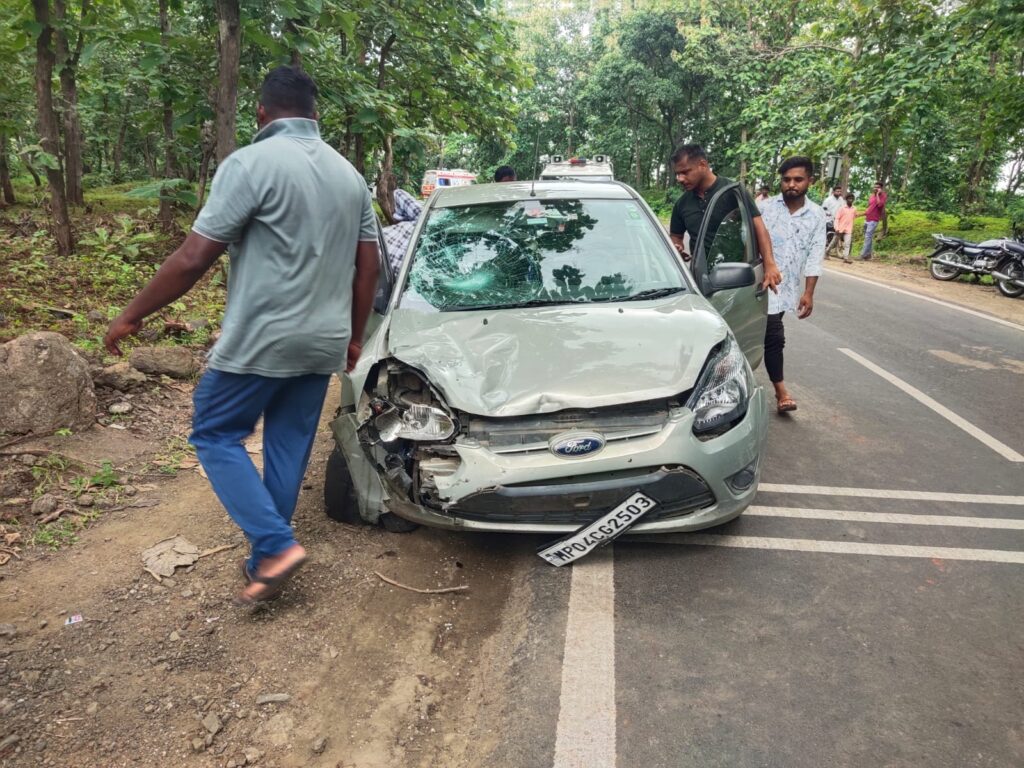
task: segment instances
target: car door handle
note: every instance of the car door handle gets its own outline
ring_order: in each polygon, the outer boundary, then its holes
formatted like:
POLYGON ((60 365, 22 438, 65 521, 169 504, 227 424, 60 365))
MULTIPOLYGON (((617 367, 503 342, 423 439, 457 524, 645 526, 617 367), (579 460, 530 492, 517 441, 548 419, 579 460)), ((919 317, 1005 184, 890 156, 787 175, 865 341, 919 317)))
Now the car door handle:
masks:
POLYGON ((759 298, 764 296, 767 293, 768 289, 767 287, 762 285, 755 290, 755 297, 759 298))

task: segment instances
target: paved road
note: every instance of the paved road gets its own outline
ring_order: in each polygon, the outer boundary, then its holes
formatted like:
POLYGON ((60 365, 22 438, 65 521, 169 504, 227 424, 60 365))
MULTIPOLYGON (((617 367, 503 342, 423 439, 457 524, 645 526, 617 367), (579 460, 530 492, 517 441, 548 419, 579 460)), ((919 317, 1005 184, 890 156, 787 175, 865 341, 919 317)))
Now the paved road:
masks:
MULTIPOLYGON (((1024 576, 1024 421, 1018 409, 1024 393, 1024 332, 830 273, 821 282, 813 319, 787 319, 787 378, 801 409, 791 418, 773 418, 762 486, 754 509, 733 523, 705 534, 624 541, 572 569, 552 569, 537 560, 520 589, 529 594, 529 625, 508 651, 511 689, 501 722, 502 746, 478 765, 578 768, 901 766, 1024 766, 1024 641, 1021 636, 1024 576)), ((525 537, 514 559, 529 558, 534 541, 525 537)))

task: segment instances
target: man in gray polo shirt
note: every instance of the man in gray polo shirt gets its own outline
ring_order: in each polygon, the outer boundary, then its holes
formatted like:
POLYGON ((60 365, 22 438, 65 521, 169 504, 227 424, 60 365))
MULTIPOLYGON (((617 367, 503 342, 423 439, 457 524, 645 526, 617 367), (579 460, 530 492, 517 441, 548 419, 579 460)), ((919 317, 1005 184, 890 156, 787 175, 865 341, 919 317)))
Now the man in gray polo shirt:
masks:
POLYGON ((222 335, 210 354, 208 369, 195 390, 193 432, 190 439, 218 497, 249 539, 252 554, 243 567, 248 584, 237 600, 243 604, 269 599, 307 557, 293 536, 291 521, 331 374, 358 362, 365 325, 376 290, 378 271, 377 226, 367 185, 350 163, 320 139, 315 105, 316 85, 301 69, 284 66, 272 70, 263 81, 257 115, 260 129, 252 144, 231 154, 218 168, 208 201, 185 240, 110 327, 104 341, 109 352, 120 355, 118 341, 138 331, 144 318, 185 294, 227 249, 231 265, 222 335), (264 417, 264 470, 262 478, 241 443, 264 417))

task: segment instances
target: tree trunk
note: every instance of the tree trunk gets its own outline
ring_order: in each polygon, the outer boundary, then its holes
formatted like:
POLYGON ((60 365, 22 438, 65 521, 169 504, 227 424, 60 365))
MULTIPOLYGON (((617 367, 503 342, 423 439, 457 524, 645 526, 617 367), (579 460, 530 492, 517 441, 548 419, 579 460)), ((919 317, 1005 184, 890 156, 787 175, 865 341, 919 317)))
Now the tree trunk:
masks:
MULTIPOLYGON (((56 36, 56 48, 63 105, 63 127, 65 142, 65 153, 66 193, 70 205, 84 206, 82 179, 84 170, 83 165, 83 134, 78 109, 77 68, 84 42, 83 29, 85 17, 89 7, 89 0, 82 0, 78 32, 74 50, 70 49, 66 32, 58 30, 56 36)), ((65 0, 55 0, 54 9, 57 19, 65 25, 68 24, 65 0)))
POLYGON ((112 160, 113 172, 113 179, 116 183, 121 180, 121 166, 128 124, 128 115, 130 107, 130 99, 126 96, 123 109, 116 143, 114 148, 112 160))
MULTIPOLYGON (((173 143, 173 110, 172 101, 166 83, 169 78, 168 67, 166 63, 162 66, 165 91, 162 104, 162 121, 164 145, 164 159, 163 178, 166 180, 174 177, 173 143)), ((159 0, 159 20, 161 36, 161 45, 165 58, 169 55, 169 33, 168 0, 159 0)), ((158 218, 161 227, 166 231, 171 231, 174 226, 172 201, 167 197, 166 190, 161 194, 158 218)))
POLYGON ((393 139, 390 134, 384 137, 384 154, 376 187, 376 197, 382 213, 388 225, 396 223, 394 216, 394 200, 393 196, 395 185, 395 178, 393 172, 393 139))
MULTIPOLYGON (((741 183, 746 184, 747 168, 746 151, 744 148, 741 156, 739 174, 739 179, 741 183)), ((748 133, 745 127, 741 131, 740 142, 741 140, 741 146, 745 147, 748 139, 748 133)))
POLYGON ((209 165, 215 153, 216 145, 213 125, 209 121, 205 121, 201 127, 200 135, 202 152, 198 178, 197 204, 196 208, 197 212, 201 209, 204 201, 209 171, 209 165))
POLYGON ((840 180, 839 182, 845 194, 849 193, 849 181, 851 170, 851 162, 849 152, 843 152, 841 163, 840 180))
POLYGON ((2 190, 4 203, 8 205, 14 205, 16 201, 15 195, 11 180, 7 156, 8 137, 4 134, 0 134, 0 187, 2 190))
MULTIPOLYGON (((56 158, 59 154, 58 123, 53 103, 52 82, 55 55, 51 46, 53 33, 50 23, 49 0, 33 0, 34 18, 41 28, 36 43, 36 57, 35 80, 37 103, 37 125, 41 145, 44 151, 56 158)), ((70 224, 64 182, 60 169, 47 167, 46 172, 49 187, 57 254, 62 257, 68 257, 73 249, 73 239, 70 224)))
POLYGON ((34 186, 38 188, 42 186, 42 181, 37 171, 30 161, 26 153, 19 154, 19 159, 21 159, 23 164, 32 177, 34 182, 34 186))
POLYGON ((218 85, 216 109, 216 155, 218 164, 235 150, 236 142, 236 116, 240 53, 241 31, 239 0, 215 0, 218 23, 218 85))

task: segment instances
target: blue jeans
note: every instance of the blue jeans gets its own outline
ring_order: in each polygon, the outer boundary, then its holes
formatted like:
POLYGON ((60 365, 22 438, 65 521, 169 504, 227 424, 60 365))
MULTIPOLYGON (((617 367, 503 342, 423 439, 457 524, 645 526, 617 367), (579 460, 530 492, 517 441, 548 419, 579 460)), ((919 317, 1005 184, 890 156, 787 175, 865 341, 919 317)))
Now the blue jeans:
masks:
POLYGON ((879 223, 878 221, 866 221, 864 227, 864 243, 860 255, 860 259, 867 259, 871 257, 873 248, 873 237, 879 223))
POLYGON ((215 492, 231 517, 244 532, 251 546, 248 568, 252 574, 263 557, 278 554, 295 543, 291 520, 314 440, 329 380, 329 375, 313 374, 288 378, 273 378, 250 374, 233 374, 210 369, 202 377, 194 393, 193 431, 190 440, 215 492), (261 415, 264 420, 263 445, 264 473, 261 477, 242 443, 253 431, 261 415))

